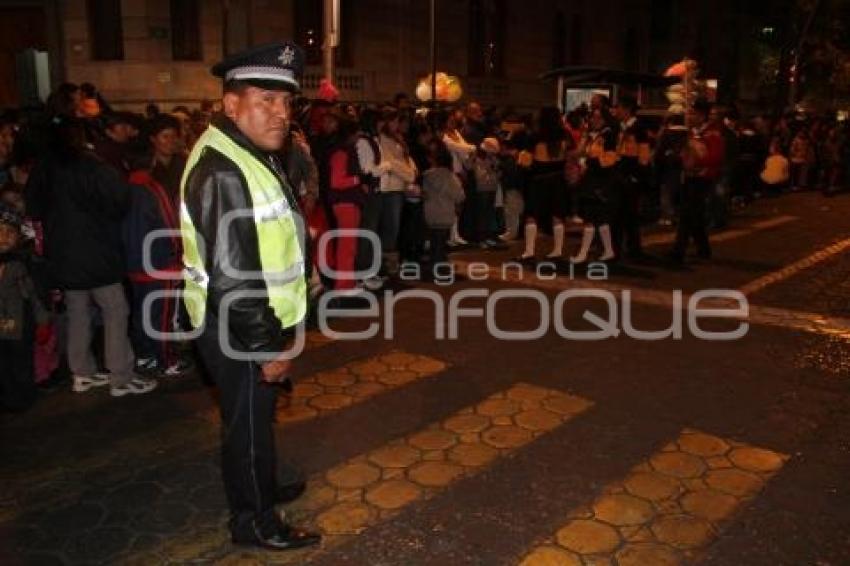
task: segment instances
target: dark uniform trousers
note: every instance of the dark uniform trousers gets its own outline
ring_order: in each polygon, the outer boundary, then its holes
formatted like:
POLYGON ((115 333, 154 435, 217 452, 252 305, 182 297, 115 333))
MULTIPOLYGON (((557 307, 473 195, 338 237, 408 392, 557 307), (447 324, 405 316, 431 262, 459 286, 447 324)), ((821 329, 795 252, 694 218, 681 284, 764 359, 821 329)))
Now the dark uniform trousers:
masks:
POLYGON ((713 183, 703 177, 687 177, 682 188, 681 209, 681 215, 675 244, 672 255, 678 259, 684 259, 691 237, 695 241, 698 255, 706 258, 710 257, 711 253, 706 224, 706 200, 713 183))
MULTIPOLYGON (((222 422, 222 475, 231 515, 229 526, 234 538, 249 539, 253 536, 267 536, 273 534, 277 523, 274 506, 276 497, 276 458, 273 425, 278 389, 261 381, 261 370, 255 362, 235 360, 225 354, 222 341, 226 338, 214 316, 207 315, 205 327, 197 342, 199 352, 208 372, 218 387, 222 422)), ((238 342, 230 335, 231 347, 239 351, 238 342)))
POLYGON ((642 254, 642 248, 640 226, 640 203, 645 181, 644 168, 637 164, 628 162, 622 168, 622 184, 617 206, 617 211, 612 228, 615 251, 618 256, 628 255, 633 256, 638 256, 642 254))

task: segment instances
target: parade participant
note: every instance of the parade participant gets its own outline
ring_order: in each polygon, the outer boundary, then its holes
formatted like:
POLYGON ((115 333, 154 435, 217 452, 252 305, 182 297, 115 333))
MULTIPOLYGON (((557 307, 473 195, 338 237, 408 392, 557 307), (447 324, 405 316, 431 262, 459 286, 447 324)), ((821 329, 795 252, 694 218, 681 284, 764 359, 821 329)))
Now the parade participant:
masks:
POLYGON ((617 210, 612 228, 615 250, 622 256, 624 251, 631 259, 640 258, 643 254, 641 242, 640 223, 640 200, 649 175, 650 153, 648 135, 636 116, 638 105, 634 98, 624 96, 620 98, 615 110, 615 116, 620 122, 620 131, 618 143, 619 163, 622 182, 620 184, 621 193, 617 201, 617 210))
POLYGON ((534 259, 539 225, 551 217, 553 237, 553 249, 546 257, 550 259, 558 259, 562 257, 566 230, 564 222, 568 206, 566 168, 570 152, 574 150, 573 140, 563 127, 558 109, 554 107, 545 107, 540 112, 529 172, 529 188, 526 202, 527 214, 524 231, 525 237, 525 249, 519 259, 523 261, 534 259))
POLYGON ((595 234, 598 230, 604 249, 600 261, 611 261, 616 255, 613 247, 610 225, 614 212, 612 204, 614 192, 619 184, 617 165, 620 159, 617 150, 617 126, 608 110, 604 106, 592 111, 590 119, 591 129, 583 140, 579 150, 586 160, 586 170, 580 186, 579 201, 580 210, 584 225, 581 245, 578 254, 569 258, 572 263, 581 264, 585 263, 595 234))
POLYGON ((299 76, 303 66, 303 51, 293 43, 279 43, 254 48, 231 56, 212 67, 212 74, 224 80, 223 113, 216 115, 191 152, 181 188, 181 228, 183 239, 187 309, 193 326, 199 330, 198 351, 218 388, 223 424, 222 473, 230 511, 229 526, 233 541, 282 551, 319 543, 320 536, 285 524, 275 511, 276 497, 275 475, 276 459, 272 425, 278 391, 287 383, 291 364, 285 351, 296 326, 304 320, 307 309, 306 259, 303 215, 275 154, 283 147, 287 130, 292 96, 299 88, 299 76))
POLYGON ((707 232, 706 219, 706 200, 722 166, 723 152, 723 140, 717 131, 704 128, 710 111, 710 104, 706 101, 699 100, 694 105, 689 121, 694 128, 683 151, 682 158, 684 173, 684 183, 682 188, 681 213, 675 244, 669 255, 674 264, 683 264, 690 239, 694 240, 699 258, 706 260, 710 259, 712 254, 707 232))

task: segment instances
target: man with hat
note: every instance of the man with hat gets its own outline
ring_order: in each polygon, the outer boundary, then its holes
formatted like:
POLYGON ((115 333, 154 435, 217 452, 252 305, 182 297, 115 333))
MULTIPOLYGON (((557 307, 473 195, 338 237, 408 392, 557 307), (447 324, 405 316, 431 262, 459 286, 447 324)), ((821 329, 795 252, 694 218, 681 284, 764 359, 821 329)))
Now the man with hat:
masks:
POLYGON ((102 116, 103 136, 95 140, 94 145, 95 153, 105 162, 114 168, 118 172, 122 179, 128 179, 130 168, 128 156, 131 148, 133 125, 134 120, 131 114, 124 112, 115 112, 102 116))
POLYGON ((184 253, 185 303, 198 337, 198 351, 219 389, 223 428, 222 473, 231 515, 229 525, 233 541, 281 551, 319 543, 320 536, 286 525, 276 513, 275 454, 272 425, 279 386, 287 384, 290 367, 287 345, 307 312, 306 260, 304 223, 294 195, 275 154, 282 148, 287 131, 291 97, 299 88, 298 78, 303 65, 303 51, 293 43, 276 43, 233 55, 212 67, 212 74, 224 80, 222 113, 215 115, 191 152, 181 186, 181 228, 184 253))

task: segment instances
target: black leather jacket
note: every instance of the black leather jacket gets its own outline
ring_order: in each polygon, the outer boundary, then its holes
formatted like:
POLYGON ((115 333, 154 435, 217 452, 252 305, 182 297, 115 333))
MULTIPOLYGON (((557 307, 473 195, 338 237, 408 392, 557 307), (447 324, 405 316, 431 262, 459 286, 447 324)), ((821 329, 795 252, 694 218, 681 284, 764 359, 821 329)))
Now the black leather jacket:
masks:
MULTIPOLYGON (((221 303, 229 293, 247 291, 267 291, 264 279, 235 278, 222 269, 225 257, 232 268, 241 272, 261 272, 262 268, 257 232, 253 216, 238 216, 228 226, 226 241, 217 242, 219 222, 229 211, 249 209, 253 207, 246 179, 236 163, 220 152, 207 147, 187 177, 183 198, 197 233, 198 248, 209 277, 205 322, 212 331, 221 333, 225 329, 217 328, 221 303)), ((237 299, 228 304, 229 338, 237 342, 233 347, 251 353, 273 353, 283 351, 289 338, 294 334, 294 328, 284 329, 272 310, 267 297, 237 299)), ((284 174, 272 157, 256 148, 231 120, 221 114, 213 118, 212 124, 238 144, 250 152, 279 177, 284 194, 294 214, 300 218, 302 214, 284 174)), ((302 245, 298 242, 281 242, 281 245, 302 245)), ((303 229, 304 223, 296 220, 296 225, 303 229)))

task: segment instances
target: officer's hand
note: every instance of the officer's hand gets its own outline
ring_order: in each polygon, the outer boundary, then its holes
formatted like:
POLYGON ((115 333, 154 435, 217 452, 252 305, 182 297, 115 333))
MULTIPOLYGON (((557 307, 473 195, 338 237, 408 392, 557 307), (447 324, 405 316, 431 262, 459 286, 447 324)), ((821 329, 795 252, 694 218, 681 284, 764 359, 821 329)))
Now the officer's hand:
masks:
POLYGON ((262 365, 262 380, 267 383, 274 384, 284 382, 289 375, 291 367, 291 360, 280 357, 262 365))

